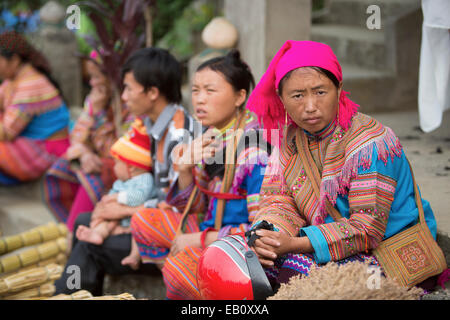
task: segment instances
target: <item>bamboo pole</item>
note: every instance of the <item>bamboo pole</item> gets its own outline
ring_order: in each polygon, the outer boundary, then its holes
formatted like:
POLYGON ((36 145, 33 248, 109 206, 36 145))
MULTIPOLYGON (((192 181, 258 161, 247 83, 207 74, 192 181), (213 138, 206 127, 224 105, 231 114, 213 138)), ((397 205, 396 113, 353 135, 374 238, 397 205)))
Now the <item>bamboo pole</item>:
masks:
POLYGON ((144 15, 145 25, 145 33, 146 43, 146 47, 151 47, 153 43, 153 38, 152 31, 153 33, 152 26, 152 9, 150 4, 148 4, 144 6, 144 12, 143 10, 144 15))
POLYGON ((35 264, 24 267, 12 272, 7 273, 0 276, 0 279, 2 279, 9 276, 28 270, 38 267, 41 267, 46 266, 53 263, 58 265, 65 266, 67 259, 67 255, 64 253, 60 253, 54 257, 44 260, 40 261, 35 264))
POLYGON ((88 291, 84 290, 80 290, 70 295, 65 294, 61 294, 51 297, 44 299, 47 300, 84 300, 88 298, 92 298, 93 297, 91 293, 88 291))
POLYGON ((63 271, 63 267, 55 264, 51 264, 43 267, 38 267, 33 269, 24 271, 5 278, 0 280, 0 295, 6 295, 12 293, 23 291, 23 290, 35 287, 49 281, 57 280, 61 275, 63 271))
POLYGON ((53 281, 50 281, 42 284, 36 287, 30 288, 11 295, 8 295, 1 298, 4 300, 26 300, 34 298, 38 298, 42 299, 44 298, 51 297, 55 292, 55 287, 53 283, 53 281))
POLYGON ((48 259, 57 255, 58 253, 63 252, 65 253, 67 249, 67 239, 63 237, 58 238, 58 239, 46 242, 35 247, 27 249, 19 253, 0 258, 0 273, 5 273, 14 271, 24 267, 38 263, 40 261, 48 259))
POLYGON ((51 221, 50 223, 36 227, 16 235, 1 237, 0 240, 0 255, 10 252, 20 248, 29 246, 40 243, 46 242, 67 235, 68 231, 67 227, 61 223, 57 224, 51 221))
POLYGON ((136 300, 134 296, 129 293, 121 293, 123 294, 115 295, 97 296, 85 299, 83 300, 136 300))

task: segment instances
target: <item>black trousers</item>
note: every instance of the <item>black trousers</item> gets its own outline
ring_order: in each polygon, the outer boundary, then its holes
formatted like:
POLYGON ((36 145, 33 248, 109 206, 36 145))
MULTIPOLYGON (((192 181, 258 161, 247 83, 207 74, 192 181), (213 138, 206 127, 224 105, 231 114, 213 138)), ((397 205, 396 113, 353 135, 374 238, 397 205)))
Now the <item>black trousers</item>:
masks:
POLYGON ((79 225, 89 225, 91 218, 91 213, 86 213, 79 216, 75 222, 74 229, 74 233, 71 252, 63 272, 61 278, 55 281, 56 290, 55 294, 70 294, 80 290, 86 290, 90 292, 95 296, 102 295, 103 282, 105 274, 115 275, 151 273, 151 274, 160 273, 159 269, 153 264, 141 264, 139 270, 135 271, 128 266, 121 265, 121 260, 130 254, 131 248, 131 234, 123 234, 111 236, 105 239, 102 245, 97 245, 78 240, 74 234, 79 225))

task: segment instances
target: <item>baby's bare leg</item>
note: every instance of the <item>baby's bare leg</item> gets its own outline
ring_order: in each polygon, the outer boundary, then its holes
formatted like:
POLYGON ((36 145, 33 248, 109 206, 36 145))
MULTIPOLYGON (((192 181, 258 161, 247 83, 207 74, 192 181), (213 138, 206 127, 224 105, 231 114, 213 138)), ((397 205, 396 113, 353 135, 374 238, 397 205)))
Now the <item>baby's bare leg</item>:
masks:
POLYGON ((90 228, 86 226, 80 225, 76 231, 76 235, 79 240, 99 245, 103 243, 104 239, 105 239, 109 236, 112 229, 111 221, 103 221, 99 223, 93 228, 90 228))
POLYGON ((137 270, 139 267, 140 262, 141 260, 138 247, 137 244, 133 238, 132 239, 132 246, 131 250, 130 255, 124 258, 121 263, 123 265, 129 265, 133 270, 137 270))

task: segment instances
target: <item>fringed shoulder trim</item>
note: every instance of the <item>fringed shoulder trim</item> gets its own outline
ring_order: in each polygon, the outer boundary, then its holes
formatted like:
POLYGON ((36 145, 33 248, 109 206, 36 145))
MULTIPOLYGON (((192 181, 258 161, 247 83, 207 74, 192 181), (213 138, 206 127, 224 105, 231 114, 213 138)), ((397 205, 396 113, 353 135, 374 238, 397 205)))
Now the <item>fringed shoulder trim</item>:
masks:
POLYGON ((333 205, 339 195, 346 195, 352 179, 356 177, 359 168, 369 169, 374 159, 373 160, 374 149, 378 156, 376 160, 381 160, 386 164, 389 158, 393 161, 395 156, 401 157, 402 147, 398 138, 390 128, 384 126, 372 117, 357 112, 353 119, 352 125, 348 131, 340 135, 335 133, 337 138, 332 141, 328 147, 323 167, 319 206, 320 214, 314 224, 321 224, 326 216, 325 202, 327 197, 333 205))

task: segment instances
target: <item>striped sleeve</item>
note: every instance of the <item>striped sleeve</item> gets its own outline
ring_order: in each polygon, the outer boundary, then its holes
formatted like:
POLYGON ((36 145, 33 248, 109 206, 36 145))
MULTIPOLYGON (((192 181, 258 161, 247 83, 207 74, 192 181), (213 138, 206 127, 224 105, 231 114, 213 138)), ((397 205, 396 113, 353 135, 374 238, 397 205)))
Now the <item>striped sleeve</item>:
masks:
POLYGON ((265 220, 273 224, 278 229, 292 236, 297 236, 300 230, 306 223, 299 213, 294 199, 285 181, 283 173, 283 166, 278 159, 279 159, 279 152, 273 151, 269 159, 261 189, 260 194, 259 210, 253 223, 255 225, 261 221, 265 220))
POLYGON ((7 107, 3 119, 3 124, 5 133, 9 140, 11 140, 18 136, 21 132, 25 129, 32 119, 31 115, 25 112, 23 112, 21 106, 15 106, 13 107, 7 107))

